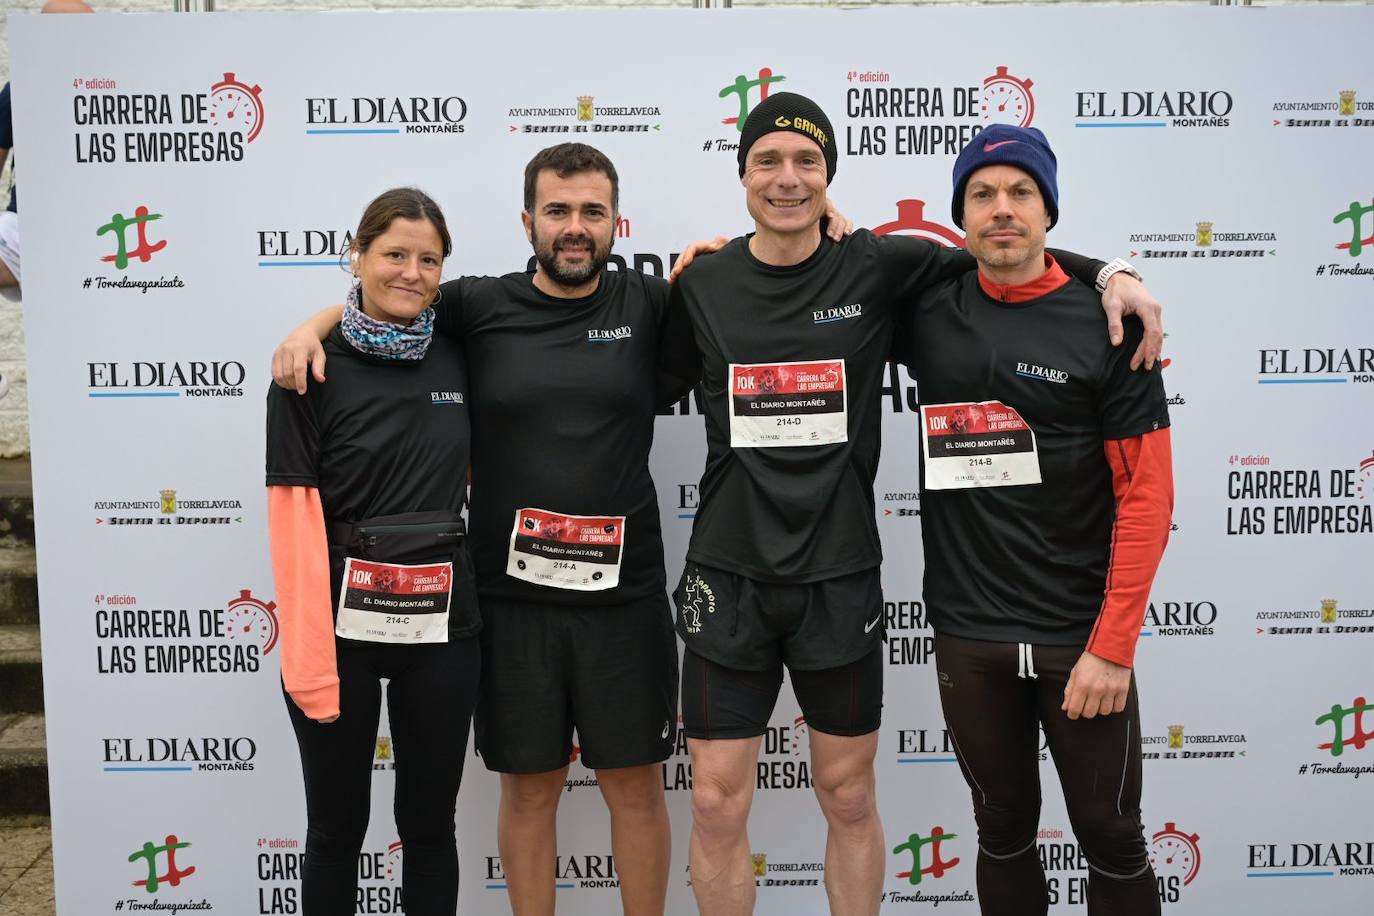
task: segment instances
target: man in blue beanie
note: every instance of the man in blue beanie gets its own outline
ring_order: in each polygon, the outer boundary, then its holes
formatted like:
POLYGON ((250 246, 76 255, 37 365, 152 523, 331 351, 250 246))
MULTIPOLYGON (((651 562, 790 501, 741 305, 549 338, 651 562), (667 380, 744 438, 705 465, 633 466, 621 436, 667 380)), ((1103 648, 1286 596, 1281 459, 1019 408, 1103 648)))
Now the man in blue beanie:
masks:
MULTIPOLYGON (((899 328, 895 350, 916 379, 921 402, 922 510, 926 615, 934 630, 939 689, 947 727, 972 795, 978 829, 977 889, 986 916, 1039 916, 1050 902, 1036 844, 1040 810, 1039 733, 1041 727, 1058 771, 1075 836, 1089 867, 1087 911, 1094 916, 1159 914, 1160 899, 1140 820, 1142 761, 1133 658, 1154 575, 1168 538, 1173 500, 1168 411, 1159 369, 1132 373, 1122 351, 1102 340, 1098 293, 1065 274, 1044 243, 1059 214, 1055 156, 1040 130, 998 125, 977 134, 955 162, 952 212, 978 262, 978 273, 932 286, 899 328)), ((1127 348, 1144 333, 1137 318, 1125 322, 1127 348)))
POLYGON ((951 212, 958 226, 964 228, 965 193, 970 179, 977 170, 996 165, 1014 166, 1031 178, 1039 189, 1048 220, 1046 231, 1054 226, 1058 219, 1057 160, 1043 133, 1039 129, 997 124, 984 129, 961 152, 954 166, 951 212))

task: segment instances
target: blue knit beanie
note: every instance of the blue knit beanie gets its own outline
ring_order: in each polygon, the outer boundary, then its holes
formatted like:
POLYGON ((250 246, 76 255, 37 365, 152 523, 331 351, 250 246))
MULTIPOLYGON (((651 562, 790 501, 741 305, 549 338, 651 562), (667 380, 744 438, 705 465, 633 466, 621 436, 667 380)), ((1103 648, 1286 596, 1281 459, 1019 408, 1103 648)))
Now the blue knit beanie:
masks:
POLYGON ((953 193, 951 212, 956 224, 963 229, 964 192, 969 178, 977 170, 989 165, 1004 164, 1014 166, 1028 173, 1035 181, 1043 197, 1052 228, 1058 219, 1057 160, 1042 132, 1038 129, 999 124, 995 124, 979 132, 964 148, 956 160, 953 171, 953 193))

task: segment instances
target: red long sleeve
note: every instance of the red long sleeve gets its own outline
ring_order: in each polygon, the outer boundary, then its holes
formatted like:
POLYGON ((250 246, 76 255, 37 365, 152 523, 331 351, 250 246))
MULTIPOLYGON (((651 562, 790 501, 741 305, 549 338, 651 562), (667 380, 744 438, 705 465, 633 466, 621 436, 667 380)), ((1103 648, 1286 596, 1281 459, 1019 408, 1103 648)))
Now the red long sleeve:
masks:
POLYGON ((327 545, 323 511, 317 488, 300 486, 271 486, 267 488, 269 537, 281 630, 280 640, 283 683, 295 703, 311 719, 322 719, 339 714, 339 682, 337 673, 327 545))
POLYGON ((1168 538, 1174 502, 1170 430, 1166 427, 1127 439, 1109 440, 1103 444, 1112 473, 1116 510, 1104 600, 1086 649, 1093 654, 1126 667, 1131 667, 1152 584, 1168 538))

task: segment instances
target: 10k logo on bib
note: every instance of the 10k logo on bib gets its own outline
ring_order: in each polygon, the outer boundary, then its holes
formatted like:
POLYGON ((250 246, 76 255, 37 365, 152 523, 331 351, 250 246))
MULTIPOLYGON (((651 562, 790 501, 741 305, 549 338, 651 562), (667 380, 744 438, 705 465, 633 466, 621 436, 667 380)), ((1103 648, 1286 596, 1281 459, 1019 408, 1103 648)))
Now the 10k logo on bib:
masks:
POLYGON ((731 446, 736 448, 823 445, 847 442, 847 408, 844 359, 764 364, 733 364, 729 365, 731 446))
POLYGON ((926 489, 937 490, 1039 484, 1041 479, 1035 434, 1018 412, 999 401, 921 405, 922 438, 926 489))
POLYGON ((357 640, 398 644, 446 642, 453 581, 453 566, 450 562, 420 565, 406 565, 377 562, 348 557, 345 562, 343 583, 336 620, 336 635, 357 640))

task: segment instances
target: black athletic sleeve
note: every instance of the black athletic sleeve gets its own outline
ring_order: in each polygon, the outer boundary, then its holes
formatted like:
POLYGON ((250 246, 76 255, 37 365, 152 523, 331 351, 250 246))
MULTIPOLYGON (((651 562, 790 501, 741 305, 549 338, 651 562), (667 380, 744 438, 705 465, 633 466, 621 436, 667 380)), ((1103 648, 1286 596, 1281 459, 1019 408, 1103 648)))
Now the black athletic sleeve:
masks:
POLYGON ((465 279, 460 278, 440 284, 440 295, 438 300, 433 306, 435 313, 435 333, 461 341, 464 334, 464 317, 462 309, 462 287, 465 279))
MULTIPOLYGON (((904 298, 917 296, 926 289, 943 280, 954 278, 978 267, 977 261, 966 249, 943 246, 926 239, 913 239, 909 237, 887 236, 908 244, 913 243, 929 246, 935 256, 927 262, 918 261, 902 292, 904 298)), ((1091 289, 1095 287, 1097 275, 1106 263, 1072 252, 1059 249, 1047 249, 1066 272, 1082 282, 1091 289)))
POLYGON ((1130 368, 1130 357, 1143 338, 1143 325, 1138 317, 1128 315, 1123 322, 1124 339, 1121 346, 1110 348, 1096 403, 1104 440, 1123 439, 1168 427, 1170 423, 1167 407, 1167 399, 1162 382, 1162 365, 1158 363, 1148 371, 1142 367, 1134 372, 1130 368))
POLYGON ((921 292, 925 289, 945 280, 953 279, 972 270, 977 270, 978 264, 977 260, 964 249, 944 246, 929 240, 923 240, 926 244, 934 246, 937 250, 937 262, 936 273, 929 284, 916 292, 921 292))
POLYGON ((935 250, 931 268, 920 278, 913 277, 911 282, 906 285, 897 310, 897 327, 888 361, 911 367, 913 360, 912 343, 914 339, 913 332, 918 302, 923 295, 946 281, 951 281, 979 267, 977 260, 964 249, 946 246, 924 239, 912 239, 916 242, 935 250))
POLYGON ((913 363, 913 335, 917 309, 914 300, 908 300, 897 312, 897 324, 888 358, 889 362, 911 368, 913 363))
POLYGON ((666 376, 682 387, 683 391, 689 390, 699 381, 701 374, 701 358, 694 335, 682 290, 684 278, 680 277, 669 293, 667 313, 660 332, 658 366, 660 376, 666 376))
POLYGON ((978 262, 961 249, 944 247, 929 240, 899 235, 877 236, 874 241, 884 253, 883 262, 899 291, 894 301, 901 303, 916 298, 926 289, 945 279, 954 277, 976 267, 978 262))
POLYGON ((1095 289, 1097 276, 1101 269, 1106 266, 1106 262, 1097 260, 1072 252, 1059 249, 1047 248, 1046 250, 1058 262, 1065 272, 1082 282, 1090 289, 1095 289))
POLYGON ((320 432, 312 395, 314 383, 311 378, 306 396, 298 395, 295 391, 281 388, 274 383, 269 386, 266 409, 266 485, 319 487, 320 432))
MULTIPOLYGON (((911 274, 903 291, 903 297, 918 295, 926 289, 944 280, 951 279, 978 267, 978 261, 964 249, 939 245, 931 240, 902 237, 890 237, 929 246, 934 252, 934 257, 927 263, 918 263, 917 270, 911 274)), ((1099 271, 1105 266, 1104 262, 1071 252, 1057 249, 1047 249, 1067 273, 1083 282, 1090 288, 1094 288, 1099 271)))
MULTIPOLYGON (((656 278, 645 276, 646 298, 654 311, 660 357, 655 376, 654 404, 656 409, 667 407, 677 402, 687 395, 695 384, 696 378, 685 378, 676 373, 683 371, 679 368, 670 371, 663 363, 662 354, 669 334, 670 298, 673 290, 666 281, 656 278)), ((691 335, 690 325, 685 331, 691 335)), ((699 376, 699 358, 696 362, 699 376)))

